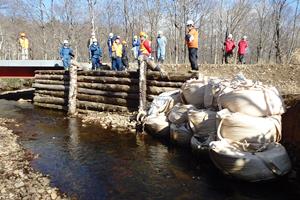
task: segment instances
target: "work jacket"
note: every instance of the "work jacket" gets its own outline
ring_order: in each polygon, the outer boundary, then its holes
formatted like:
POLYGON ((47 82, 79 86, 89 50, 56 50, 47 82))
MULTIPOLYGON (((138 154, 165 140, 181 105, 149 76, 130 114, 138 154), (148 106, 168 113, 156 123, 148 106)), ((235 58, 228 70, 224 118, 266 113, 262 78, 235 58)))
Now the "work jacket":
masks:
POLYGON ((112 52, 115 52, 115 56, 119 58, 123 57, 122 56, 122 47, 123 45, 119 43, 119 44, 115 42, 114 41, 112 48, 112 52))
POLYGON ((242 40, 239 41, 238 46, 239 47, 238 50, 238 54, 243 55, 246 53, 246 50, 248 46, 248 42, 247 41, 242 39, 242 40))
POLYGON ((23 48, 28 49, 29 47, 29 42, 27 38, 22 39, 24 38, 19 38, 19 43, 22 49, 23 48))
POLYGON ((96 44, 92 43, 89 49, 90 49, 90 56, 95 58, 102 57, 102 50, 98 44, 96 44))
POLYGON ((60 50, 60 57, 63 58, 72 58, 70 57, 75 55, 73 55, 73 51, 70 47, 62 46, 60 50))
POLYGON ((225 44, 224 42, 225 48, 225 52, 228 53, 232 53, 235 47, 235 44, 233 40, 231 39, 226 39, 225 44))
POLYGON ((186 45, 187 43, 188 48, 198 48, 198 31, 194 28, 192 28, 187 34, 185 39, 186 41, 186 45))
POLYGON ((152 51, 151 47, 151 43, 150 41, 146 39, 146 41, 145 39, 142 43, 141 41, 140 48, 140 54, 148 56, 150 56, 150 55, 152 51))

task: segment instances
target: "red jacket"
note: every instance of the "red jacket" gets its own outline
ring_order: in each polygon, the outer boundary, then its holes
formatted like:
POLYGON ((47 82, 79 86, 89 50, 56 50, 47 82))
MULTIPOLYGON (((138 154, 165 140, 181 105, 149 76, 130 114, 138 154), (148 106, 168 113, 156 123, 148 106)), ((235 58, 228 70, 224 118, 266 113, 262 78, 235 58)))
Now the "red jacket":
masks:
POLYGON ((151 44, 149 40, 145 40, 145 41, 141 43, 140 48, 140 53, 144 55, 148 56, 150 55, 152 51, 151 46, 151 44))
POLYGON ((238 54, 243 55, 246 53, 246 49, 248 46, 248 42, 245 40, 240 40, 238 44, 239 49, 238 50, 238 54))
POLYGON ((226 40, 224 44, 225 46, 225 52, 228 53, 232 53, 233 49, 235 48, 235 44, 233 40, 227 39, 226 40))

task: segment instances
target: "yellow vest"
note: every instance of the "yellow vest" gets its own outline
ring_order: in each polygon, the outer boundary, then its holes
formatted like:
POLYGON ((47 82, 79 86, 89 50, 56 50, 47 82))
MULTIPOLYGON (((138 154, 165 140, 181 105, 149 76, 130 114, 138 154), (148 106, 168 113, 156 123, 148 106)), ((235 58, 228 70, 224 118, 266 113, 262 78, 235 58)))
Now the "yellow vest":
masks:
POLYGON ((19 42, 21 47, 27 49, 29 48, 29 42, 27 38, 22 39, 24 38, 19 38, 19 42))
POLYGON ((115 41, 112 47, 112 51, 115 52, 116 52, 116 56, 118 57, 122 57, 122 44, 117 44, 115 41))

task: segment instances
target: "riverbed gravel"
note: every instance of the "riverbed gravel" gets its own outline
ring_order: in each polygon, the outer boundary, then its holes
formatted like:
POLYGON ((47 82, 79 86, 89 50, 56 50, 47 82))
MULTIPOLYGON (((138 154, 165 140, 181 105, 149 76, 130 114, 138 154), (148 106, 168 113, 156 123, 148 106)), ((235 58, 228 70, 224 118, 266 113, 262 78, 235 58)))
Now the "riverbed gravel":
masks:
POLYGON ((5 127, 6 122, 12 123, 12 120, 4 119, 0 118, 0 200, 62 200, 69 199, 66 195, 61 193, 57 188, 51 186, 50 182, 50 178, 34 170, 30 165, 30 160, 34 159, 35 155, 26 151, 18 142, 18 136, 13 133, 12 131, 5 127))

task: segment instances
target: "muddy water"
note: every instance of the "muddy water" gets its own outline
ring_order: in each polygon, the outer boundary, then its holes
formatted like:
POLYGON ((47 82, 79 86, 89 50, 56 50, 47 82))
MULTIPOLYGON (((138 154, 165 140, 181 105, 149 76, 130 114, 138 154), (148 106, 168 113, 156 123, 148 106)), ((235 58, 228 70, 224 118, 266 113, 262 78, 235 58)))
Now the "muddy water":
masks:
POLYGON ((197 158, 187 150, 179 149, 160 142, 149 137, 142 138, 134 135, 121 136, 105 132, 95 126, 82 126, 79 119, 67 119, 62 113, 36 109, 29 103, 22 103, 0 100, 0 117, 14 118, 18 123, 9 125, 20 137, 22 144, 30 151, 40 156, 32 162, 33 167, 43 173, 51 176, 52 184, 73 197, 90 200, 97 199, 245 199, 249 200, 266 199, 300 199, 300 182, 297 174, 274 182, 252 184, 235 181, 224 177, 212 164, 208 158, 197 158))

